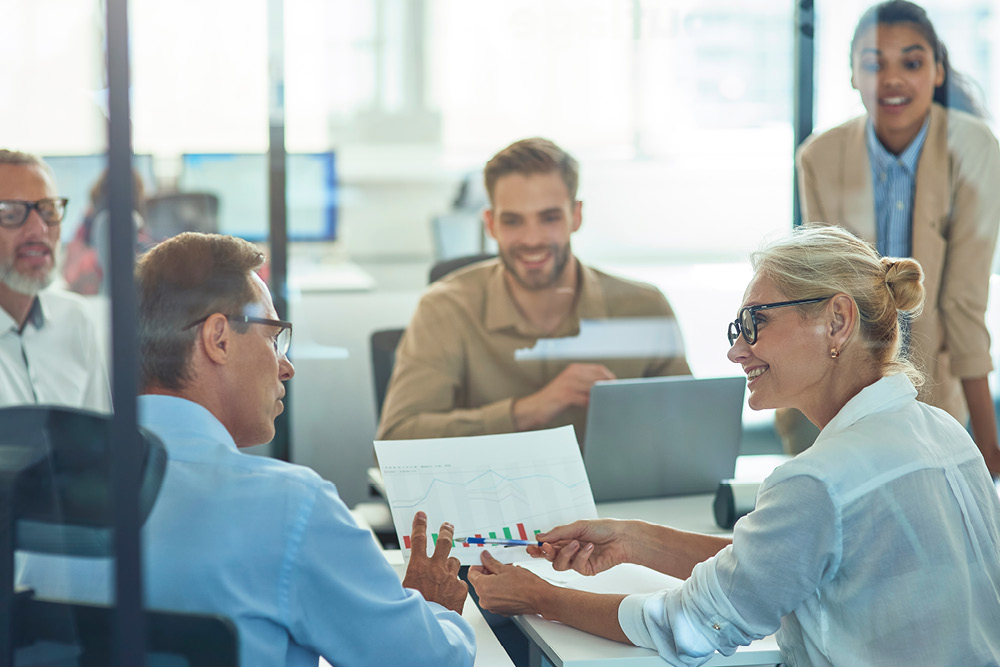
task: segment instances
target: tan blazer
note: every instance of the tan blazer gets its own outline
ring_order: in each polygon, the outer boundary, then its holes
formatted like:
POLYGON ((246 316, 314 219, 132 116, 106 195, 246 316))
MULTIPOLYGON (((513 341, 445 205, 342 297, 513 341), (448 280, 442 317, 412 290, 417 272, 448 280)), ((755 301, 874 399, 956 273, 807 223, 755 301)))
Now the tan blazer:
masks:
MULTIPOLYGON (((927 384, 921 389, 921 399, 944 409, 964 423, 969 415, 958 378, 985 377, 992 369, 989 334, 985 322, 989 283, 1000 217, 1000 146, 984 122, 970 115, 933 104, 926 140, 918 162, 912 219, 912 253, 924 269, 926 298, 923 314, 913 322, 911 358, 927 375, 927 384)), ((803 222, 827 222, 840 225, 874 244, 877 239, 873 188, 865 135, 866 117, 861 117, 806 140, 796 154, 803 222)))

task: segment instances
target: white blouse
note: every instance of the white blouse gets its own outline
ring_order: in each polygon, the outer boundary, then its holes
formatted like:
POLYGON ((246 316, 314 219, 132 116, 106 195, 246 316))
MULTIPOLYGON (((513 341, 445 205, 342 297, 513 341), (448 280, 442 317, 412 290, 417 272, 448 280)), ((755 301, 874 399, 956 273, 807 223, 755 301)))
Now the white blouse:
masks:
POLYGON ((916 401, 916 390, 903 374, 880 379, 853 397, 821 432, 814 446, 774 471, 760 488, 756 509, 736 524, 733 544, 697 567, 679 589, 625 598, 619 608, 619 623, 632 643, 654 649, 671 664, 699 665, 717 651, 730 656, 736 647, 775 632, 787 665, 1000 665, 1000 498, 978 449, 962 426, 944 411, 916 401))

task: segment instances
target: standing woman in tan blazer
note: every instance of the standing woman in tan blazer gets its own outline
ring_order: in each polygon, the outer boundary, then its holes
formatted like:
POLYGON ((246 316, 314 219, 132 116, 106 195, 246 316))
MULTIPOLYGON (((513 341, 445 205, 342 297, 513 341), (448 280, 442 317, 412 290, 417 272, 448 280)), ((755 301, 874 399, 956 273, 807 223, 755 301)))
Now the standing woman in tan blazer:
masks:
MULTIPOLYGON (((946 49, 921 6, 901 0, 892 0, 873 6, 862 15, 851 43, 852 87, 858 91, 868 114, 806 140, 796 154, 803 221, 838 224, 876 245, 882 256, 914 257, 924 268, 926 297, 923 313, 909 323, 909 356, 929 377, 919 398, 948 412, 964 424, 970 419, 973 436, 994 476, 1000 475, 1000 452, 995 414, 987 376, 992 369, 989 334, 985 321, 990 275, 1000 216, 1000 148, 959 75, 951 69, 946 49)), ((796 415, 778 414, 777 423, 788 450, 799 450, 810 443, 794 442, 796 415)))

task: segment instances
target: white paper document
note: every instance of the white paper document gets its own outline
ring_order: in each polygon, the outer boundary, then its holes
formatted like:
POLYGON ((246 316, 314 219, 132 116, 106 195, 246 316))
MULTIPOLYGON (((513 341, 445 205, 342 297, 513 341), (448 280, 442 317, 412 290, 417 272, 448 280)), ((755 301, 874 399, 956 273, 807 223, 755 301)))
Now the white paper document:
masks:
MULTIPOLYGON (((438 529, 444 521, 455 525, 455 538, 477 537, 495 539, 534 540, 534 534, 577 520, 597 517, 593 496, 572 426, 557 429, 485 436, 408 440, 378 441, 374 443, 399 541, 405 558, 409 559, 412 518, 419 509, 428 516, 428 553, 432 552, 438 529)), ((465 565, 479 565, 481 550, 488 549, 499 561, 508 562, 530 559, 524 547, 465 545, 456 541, 452 553, 465 565)))
POLYGON ((601 594, 616 594, 651 593, 681 586, 684 581, 656 571, 641 565, 624 563, 593 576, 586 576, 572 570, 560 571, 554 570, 549 561, 542 559, 535 559, 521 565, 556 586, 601 594))

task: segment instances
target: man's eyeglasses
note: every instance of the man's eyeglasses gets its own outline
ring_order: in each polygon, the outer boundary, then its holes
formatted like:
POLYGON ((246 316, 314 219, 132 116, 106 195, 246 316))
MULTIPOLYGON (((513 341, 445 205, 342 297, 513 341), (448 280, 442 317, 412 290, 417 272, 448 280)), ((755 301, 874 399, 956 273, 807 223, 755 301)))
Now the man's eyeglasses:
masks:
POLYGON ((746 342, 750 345, 754 345, 757 340, 757 323, 755 315, 758 311, 782 307, 820 302, 831 298, 835 295, 830 296, 772 303, 744 307, 739 311, 737 319, 729 324, 727 336, 731 347, 741 334, 746 342))
MULTIPOLYGON (((292 323, 287 321, 277 320, 247 316, 236 316, 226 315, 227 319, 232 322, 238 322, 250 324, 258 324, 275 327, 279 327, 279 331, 273 336, 272 341, 275 353, 279 358, 287 354, 290 346, 290 342, 292 331, 292 323)), ((197 326, 205 322, 212 315, 208 315, 187 325, 182 330, 187 330, 197 326)))
POLYGON ((0 227, 14 229, 21 227, 26 221, 32 209, 36 210, 46 225, 53 226, 61 223, 64 217, 68 198, 47 198, 35 201, 15 200, 0 200, 0 227))

